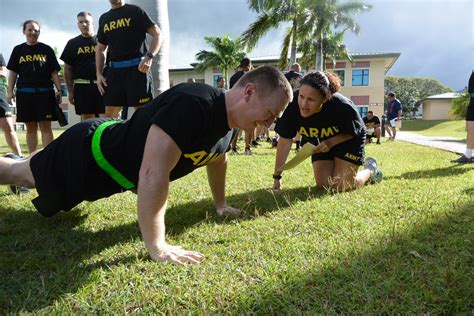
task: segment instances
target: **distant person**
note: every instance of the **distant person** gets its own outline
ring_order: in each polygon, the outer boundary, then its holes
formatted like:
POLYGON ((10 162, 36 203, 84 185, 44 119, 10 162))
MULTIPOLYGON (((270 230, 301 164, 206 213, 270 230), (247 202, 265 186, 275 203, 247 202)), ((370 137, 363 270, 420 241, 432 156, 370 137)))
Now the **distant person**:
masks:
POLYGON ((7 96, 7 90, 8 88, 6 76, 6 64, 3 56, 0 52, 0 126, 4 133, 5 138, 6 142, 14 154, 20 156, 22 155, 20 146, 17 135, 13 126, 13 122, 12 117, 13 114, 8 103, 7 96))
POLYGON ((367 116, 363 118, 367 131, 367 133, 366 144, 371 142, 371 140, 373 137, 377 138, 376 144, 380 144, 381 128, 380 120, 377 115, 376 117, 373 113, 373 111, 368 111, 367 116))
POLYGON ((96 57, 96 70, 97 84, 100 94, 104 96, 105 110, 105 116, 116 118, 123 107, 126 111, 130 107, 139 107, 151 101, 153 97, 153 87, 150 69, 154 57, 159 51, 162 39, 160 29, 150 18, 147 13, 137 6, 129 4, 125 4, 124 0, 109 0, 112 8, 100 17, 97 38, 96 57), (145 41, 147 32, 152 38, 150 48, 146 48, 145 41), (107 70, 104 75, 105 53, 107 48, 107 70))
MULTIPOLYGON (((300 81, 303 77, 301 73, 301 68, 300 64, 296 63, 295 63, 291 65, 290 70, 285 75, 285 76, 294 90, 298 88, 299 87, 299 83, 300 81)), ((298 132, 294 138, 296 152, 298 152, 301 148, 301 136, 298 132)))
POLYGON ((29 152, 32 153, 37 149, 38 141, 38 126, 41 133, 42 144, 45 148, 54 138, 51 125, 51 121, 57 121, 56 108, 61 101, 62 97, 61 85, 58 73, 61 69, 53 49, 49 46, 38 41, 40 33, 40 24, 36 21, 32 20, 28 20, 23 23, 23 33, 26 39, 25 43, 15 46, 11 54, 7 67, 9 70, 8 103, 13 105, 13 101, 16 97, 17 115, 16 122, 24 122, 26 126, 26 140, 29 152), (13 92, 16 84, 16 94, 13 92), (57 87, 55 93, 53 86, 57 87))
POLYGON ((396 121, 400 121, 401 120, 402 110, 403 107, 401 103, 396 97, 394 93, 390 93, 388 94, 389 100, 389 108, 387 112, 387 119, 385 127, 389 136, 389 141, 391 141, 395 140, 396 136, 396 121))
POLYGON ((303 77, 301 73, 301 68, 300 64, 296 63, 295 62, 292 66, 291 64, 290 70, 285 75, 286 79, 289 81, 291 86, 295 89, 299 86, 299 82, 303 77))
POLYGON ((286 162, 291 146, 293 138, 299 130, 304 143, 310 143, 314 145, 311 158, 314 176, 316 181, 316 187, 324 189, 332 189, 338 192, 346 191, 358 188, 370 181, 375 182, 381 181, 382 175, 374 158, 365 159, 365 144, 366 130, 358 112, 351 101, 338 92, 340 88, 340 82, 336 74, 328 72, 314 72, 306 75, 301 81, 300 89, 295 91, 293 100, 278 120, 275 129, 280 136, 278 141, 275 162, 273 189, 280 190, 281 186, 282 173, 280 169, 286 162), (358 170, 363 164, 365 169, 358 170))
MULTIPOLYGON (((232 75, 229 81, 229 88, 231 89, 246 72, 250 71, 253 67, 250 59, 249 58, 245 58, 241 60, 240 64, 236 73, 232 75)), ((254 155, 251 149, 252 141, 254 141, 255 135, 255 128, 245 129, 245 148, 244 155, 254 155)), ((241 134, 240 130, 239 133, 233 140, 231 145, 233 153, 237 153, 237 141, 241 134)), ((253 144, 256 145, 256 143, 253 144)))
POLYGON ((219 77, 217 81, 217 87, 218 91, 221 91, 219 92, 224 93, 226 91, 225 84, 225 79, 223 77, 219 77))
POLYGON ((187 83, 196 83, 195 79, 193 78, 188 78, 187 81, 187 83))
POLYGON ((457 159, 451 161, 454 163, 473 163, 474 137, 474 71, 472 71, 469 79, 468 86, 468 92, 470 95, 470 99, 469 104, 467 109, 466 120, 466 129, 467 133, 466 140, 466 149, 464 154, 457 159))
POLYGON ((69 211, 84 200, 93 201, 129 190, 137 192, 138 221, 145 245, 151 258, 157 261, 167 261, 179 264, 200 262, 203 256, 199 253, 168 244, 165 240, 165 216, 170 182, 184 176, 205 165, 217 215, 240 215, 240 210, 227 204, 225 194, 227 160, 226 153, 236 128, 246 128, 258 125, 270 125, 292 99, 292 89, 280 71, 270 66, 263 66, 245 75, 229 92, 221 94, 214 88, 205 84, 180 84, 166 91, 150 103, 134 113, 129 121, 120 121, 102 118, 86 120, 68 129, 49 146, 26 159, 18 160, 0 158, 0 184, 14 184, 37 188, 39 196, 33 200, 34 207, 44 216, 52 216, 61 211, 69 211))
POLYGON ((81 34, 74 38, 68 41, 60 58, 64 63, 64 78, 67 86, 69 102, 75 107, 75 113, 81 116, 82 120, 93 118, 105 113, 105 107, 103 102, 103 98, 98 91, 96 83, 96 75, 95 54, 97 39, 94 33, 94 23, 91 14, 83 11, 77 15, 77 24, 81 34))

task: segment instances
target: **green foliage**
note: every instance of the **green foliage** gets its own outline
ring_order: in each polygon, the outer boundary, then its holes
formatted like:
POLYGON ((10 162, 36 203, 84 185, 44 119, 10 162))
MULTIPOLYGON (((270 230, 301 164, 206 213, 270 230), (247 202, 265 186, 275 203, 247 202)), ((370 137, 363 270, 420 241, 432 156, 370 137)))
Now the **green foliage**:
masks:
POLYGON ((400 100, 403 106, 403 112, 410 114, 416 112, 423 99, 430 96, 449 92, 453 92, 451 88, 447 87, 435 79, 427 78, 410 78, 387 76, 385 79, 385 105, 387 110, 389 101, 387 96, 390 91, 396 94, 396 98, 400 100))
MULTIPOLYGON (((136 196, 130 192, 93 202, 84 202, 72 211, 46 219, 35 212, 30 201, 37 193, 18 197, 10 195, 3 185, 0 189, 0 314, 76 315, 83 314, 266 314, 470 314, 474 308, 474 289, 472 285, 474 228, 474 171, 471 165, 450 165, 451 153, 401 142, 383 142, 381 146, 368 145, 367 155, 376 157, 386 176, 381 183, 343 194, 332 194, 314 189, 314 177, 309 160, 283 175, 284 190, 278 193, 270 192, 275 151, 266 143, 255 150, 256 156, 235 155, 229 157, 227 188, 228 203, 244 209, 244 215, 236 220, 219 218, 212 208, 205 167, 171 184, 166 222, 169 242, 204 253, 206 257, 201 265, 181 267, 149 261, 147 257, 136 220, 136 196)), ((0 152, 7 152, 5 141, 0 139, 0 152)), ((24 146, 25 132, 20 137, 24 146)))
POLYGON ((204 71, 209 67, 220 67, 223 73, 226 83, 228 82, 228 70, 238 66, 240 61, 246 56, 245 52, 243 50, 244 47, 239 36, 234 41, 227 34, 222 37, 214 36, 208 36, 204 38, 207 44, 211 45, 213 51, 202 50, 196 54, 196 58, 199 62, 195 67, 196 71, 204 71))
POLYGON ((414 133, 426 136, 439 137, 444 137, 444 136, 456 138, 460 140, 465 140, 466 136, 466 128, 465 120, 404 120, 402 124, 402 131, 414 132, 414 133))
POLYGON ((470 93, 466 91, 466 92, 458 97, 453 99, 451 103, 451 113, 458 118, 462 119, 466 119, 467 108, 469 104, 470 100, 470 93))

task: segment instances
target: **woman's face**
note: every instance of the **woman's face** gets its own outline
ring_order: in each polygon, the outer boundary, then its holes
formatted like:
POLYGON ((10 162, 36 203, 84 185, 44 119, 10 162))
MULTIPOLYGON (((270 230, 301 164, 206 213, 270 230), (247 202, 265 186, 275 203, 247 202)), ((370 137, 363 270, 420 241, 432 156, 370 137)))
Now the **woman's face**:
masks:
POLYGON ((25 36, 27 41, 29 44, 33 44, 38 42, 38 38, 40 33, 40 28, 38 24, 34 23, 28 23, 25 28, 23 32, 25 36))
POLYGON ((319 91, 308 85, 302 85, 299 90, 298 102, 301 116, 306 118, 320 111, 323 103, 324 103, 323 97, 319 91))

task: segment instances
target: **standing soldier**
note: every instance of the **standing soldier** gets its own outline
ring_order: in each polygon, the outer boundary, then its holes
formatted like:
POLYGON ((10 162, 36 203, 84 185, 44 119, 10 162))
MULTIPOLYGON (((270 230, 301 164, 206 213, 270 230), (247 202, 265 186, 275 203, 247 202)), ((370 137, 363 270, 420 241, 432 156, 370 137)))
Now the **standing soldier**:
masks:
POLYGON ((109 0, 113 8, 102 15, 99 20, 99 26, 97 38, 96 57, 96 67, 97 85, 101 95, 104 95, 105 113, 106 117, 117 117, 123 107, 138 107, 152 101, 152 80, 149 72, 153 58, 158 52, 161 45, 161 32, 157 25, 151 20, 147 13, 137 6, 124 3, 124 0, 109 0), (145 41, 147 32, 152 38, 150 48, 146 48, 145 41), (104 78, 103 72, 105 63, 105 52, 107 48, 107 71, 104 78))
POLYGON ((94 26, 93 19, 90 13, 82 11, 77 15, 78 27, 81 33, 80 35, 68 41, 60 58, 64 63, 64 75, 68 90, 69 102, 74 105, 76 114, 81 116, 82 120, 96 117, 105 112, 105 109, 102 97, 99 92, 96 85, 95 66, 95 51, 97 40, 94 34, 94 26))

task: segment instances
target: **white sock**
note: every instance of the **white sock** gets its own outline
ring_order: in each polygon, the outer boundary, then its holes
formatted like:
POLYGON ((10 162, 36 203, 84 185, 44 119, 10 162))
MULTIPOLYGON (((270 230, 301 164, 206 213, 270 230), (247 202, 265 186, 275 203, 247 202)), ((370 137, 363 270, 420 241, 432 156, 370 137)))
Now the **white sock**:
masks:
POLYGON ((466 148, 465 154, 464 155, 468 158, 472 158, 472 153, 473 149, 471 148, 466 148))

